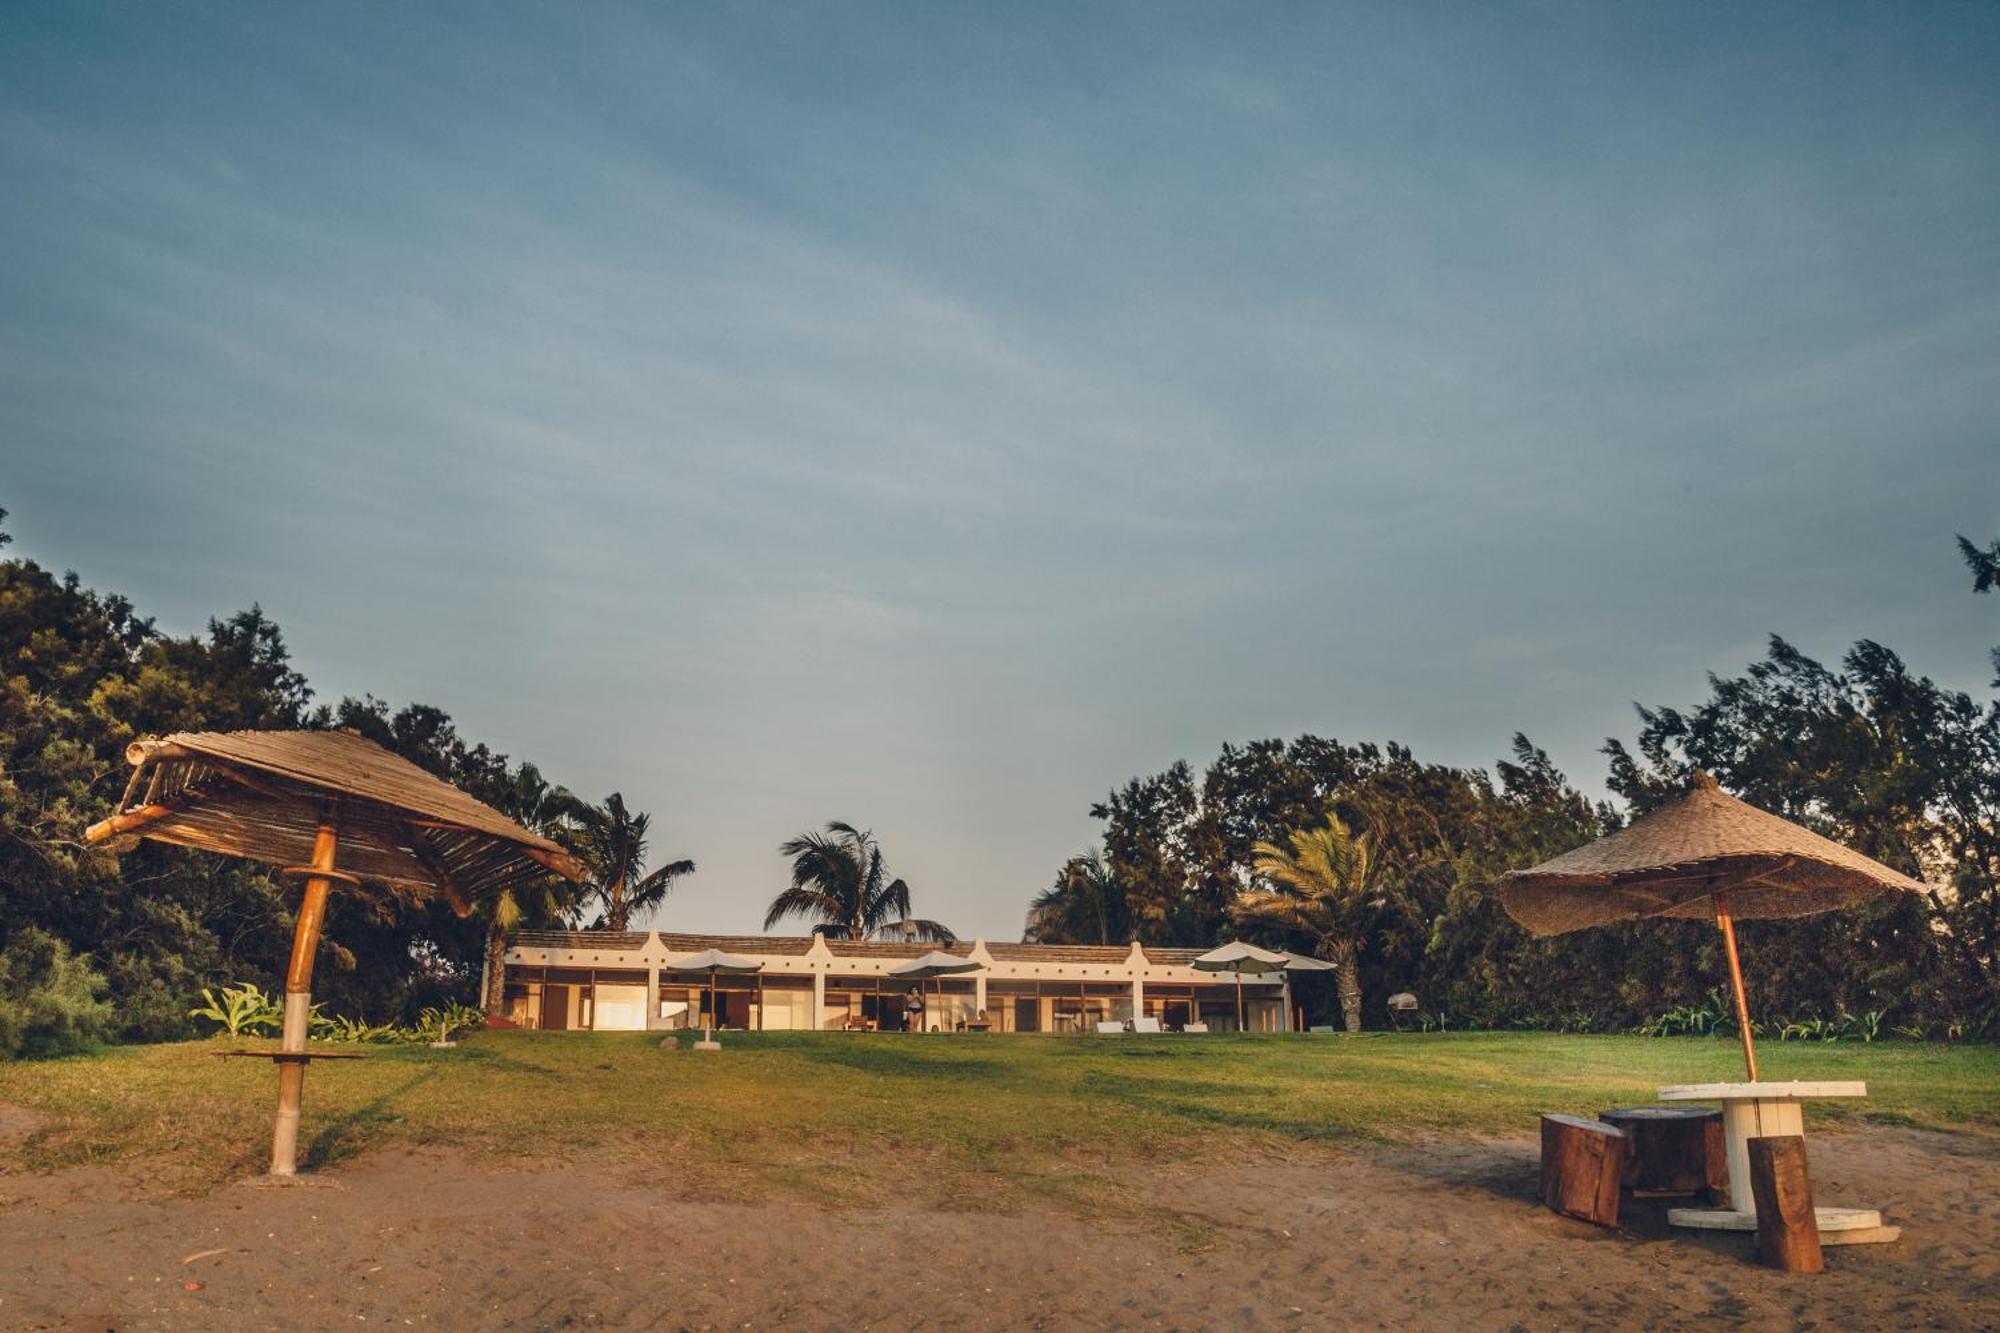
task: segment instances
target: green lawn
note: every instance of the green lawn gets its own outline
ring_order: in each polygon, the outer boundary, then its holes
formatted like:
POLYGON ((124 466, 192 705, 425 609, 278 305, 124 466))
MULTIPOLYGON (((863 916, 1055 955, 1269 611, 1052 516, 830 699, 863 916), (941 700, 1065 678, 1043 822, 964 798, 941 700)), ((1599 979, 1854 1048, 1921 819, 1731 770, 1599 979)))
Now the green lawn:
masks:
MULTIPOLYGON (((366 1060, 316 1063, 309 1073, 301 1150, 309 1170, 382 1146, 454 1145, 477 1153, 545 1157, 603 1153, 676 1170, 683 1187, 730 1192, 769 1188, 858 1201, 915 1179, 946 1199, 965 1182, 1024 1195, 1062 1195, 1077 1181, 1130 1165, 1272 1151, 1304 1141, 1376 1141, 1431 1133, 1527 1134, 1541 1111, 1593 1112, 1607 1105, 1649 1101, 1659 1084, 1737 1078, 1740 1055, 1730 1041, 1503 1033, 1286 1037, 1115 1037, 730 1034, 721 1055, 658 1051, 654 1035, 489 1032, 451 1049, 368 1047, 366 1060)), ((42 1113, 20 1156, 29 1167, 140 1160, 162 1177, 196 1186, 264 1165, 275 1076, 266 1062, 215 1057, 243 1043, 219 1040, 127 1048, 53 1062, 0 1064, 0 1101, 42 1113)), ((1808 1115, 1819 1129, 1869 1120, 1978 1134, 2000 1134, 2000 1047, 1911 1043, 1772 1044, 1759 1048, 1766 1078, 1867 1079, 1868 1101, 1815 1103, 1808 1115)))

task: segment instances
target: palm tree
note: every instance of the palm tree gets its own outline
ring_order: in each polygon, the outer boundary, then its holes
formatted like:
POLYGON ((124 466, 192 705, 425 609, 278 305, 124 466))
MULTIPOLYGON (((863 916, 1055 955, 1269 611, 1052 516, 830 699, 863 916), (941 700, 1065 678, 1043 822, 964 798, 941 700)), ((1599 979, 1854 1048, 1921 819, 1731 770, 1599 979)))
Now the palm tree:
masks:
POLYGON ((593 927, 625 932, 633 914, 654 908, 664 900, 678 879, 695 871, 693 860, 676 860, 647 873, 649 814, 629 812, 620 793, 613 792, 600 807, 585 809, 578 823, 575 849, 590 875, 585 901, 600 903, 603 911, 593 927))
POLYGON ((901 878, 888 882, 880 845, 871 833, 835 820, 822 833, 806 832, 785 841, 778 850, 792 860, 791 886, 774 899, 763 923, 767 930, 786 917, 796 914, 814 921, 814 933, 850 939, 893 938, 952 943, 956 936, 940 922, 912 918, 909 886, 901 878))
POLYGON ((1029 943, 1116 944, 1131 938, 1131 910, 1123 887, 1100 854, 1094 851, 1070 858, 1059 873, 1055 883, 1032 899, 1023 938, 1029 943))
POLYGON ((1368 835, 1352 833, 1337 816, 1329 815, 1326 825, 1290 834, 1288 848, 1260 840, 1252 849, 1253 873, 1269 886, 1244 889, 1231 904, 1231 915, 1241 923, 1310 937, 1319 956, 1335 965, 1337 985, 1346 1030, 1360 1032, 1362 1000, 1358 972, 1359 943, 1371 910, 1381 905, 1374 883, 1377 867, 1368 835))
MULTIPOLYGON (((575 885, 553 873, 529 883, 504 890, 480 906, 486 924, 485 957, 486 992, 480 1000, 487 1014, 498 1014, 503 1006, 505 990, 505 936, 524 926, 554 925, 570 917, 578 907, 575 885)), ((575 821, 585 807, 566 788, 548 783, 533 764, 522 763, 497 801, 502 811, 533 833, 565 842, 573 833, 575 821)))

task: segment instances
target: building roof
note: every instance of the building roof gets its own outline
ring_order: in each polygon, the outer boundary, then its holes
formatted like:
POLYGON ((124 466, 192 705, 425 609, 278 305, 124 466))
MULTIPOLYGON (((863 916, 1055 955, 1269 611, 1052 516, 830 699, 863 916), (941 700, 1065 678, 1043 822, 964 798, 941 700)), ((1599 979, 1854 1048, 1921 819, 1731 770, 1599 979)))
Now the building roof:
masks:
MULTIPOLYGON (((1088 962, 1120 963, 1130 958, 1130 946, 1064 945, 1029 943, 993 942, 986 945, 987 952, 997 961, 1088 962)), ((1151 951, 1147 951, 1148 960, 1152 960, 1151 951)))
POLYGON ((947 944, 924 942, 854 940, 825 936, 826 947, 835 957, 913 959, 933 950, 964 957, 970 954, 973 943, 969 941, 957 941, 947 944))
MULTIPOLYGON (((614 932, 606 930, 581 931, 561 930, 522 930, 508 935, 510 946, 543 949, 586 949, 610 951, 641 951, 651 938, 651 932, 614 932)), ((703 943, 682 951, 691 952, 708 945, 703 943)))
POLYGON ((728 952, 789 956, 800 956, 810 952, 813 942, 811 936, 710 935, 658 932, 661 943, 668 950, 680 956, 715 947, 728 952))

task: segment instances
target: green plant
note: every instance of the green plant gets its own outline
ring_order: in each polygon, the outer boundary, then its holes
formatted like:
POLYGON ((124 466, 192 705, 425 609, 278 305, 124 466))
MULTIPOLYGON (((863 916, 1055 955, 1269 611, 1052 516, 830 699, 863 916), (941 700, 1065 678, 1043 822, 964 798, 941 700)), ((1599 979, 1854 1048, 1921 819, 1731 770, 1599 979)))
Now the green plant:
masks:
POLYGON ((393 1024, 373 1025, 363 1020, 337 1014, 330 1022, 330 1032, 325 1036, 328 1040, 346 1043, 375 1043, 390 1042, 402 1039, 402 1032, 393 1024))
POLYGON ((283 1020, 282 1007, 274 997, 266 995, 254 982, 238 986, 223 986, 218 994, 205 986, 200 993, 205 1004, 188 1010, 188 1017, 209 1020, 218 1024, 227 1035, 234 1037, 256 1032, 274 1032, 281 1029, 283 1020))
POLYGON ((449 1041, 453 1033, 478 1027, 485 1022, 485 1013, 476 1007, 454 1001, 442 1007, 429 1007, 420 1012, 416 1025, 409 1031, 407 1039, 432 1043, 449 1041))

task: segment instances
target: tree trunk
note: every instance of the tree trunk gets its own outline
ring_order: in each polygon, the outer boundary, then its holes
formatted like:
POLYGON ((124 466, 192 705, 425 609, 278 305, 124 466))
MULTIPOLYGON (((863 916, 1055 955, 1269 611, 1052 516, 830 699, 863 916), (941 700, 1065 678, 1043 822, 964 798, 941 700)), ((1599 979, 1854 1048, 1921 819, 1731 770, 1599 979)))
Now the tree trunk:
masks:
POLYGON ((505 990, 504 977, 505 933, 497 923, 489 923, 485 949, 487 993, 482 997, 482 1007, 489 1016, 500 1016, 504 1001, 505 990))
POLYGON ((607 926, 612 932, 626 932, 629 917, 624 891, 624 880, 622 876, 613 885, 607 901, 607 926))
POLYGON ((1352 1034, 1362 1031, 1362 999, 1358 971, 1358 950, 1352 941, 1342 940, 1334 942, 1330 959, 1336 966, 1336 980, 1345 1029, 1352 1034))

